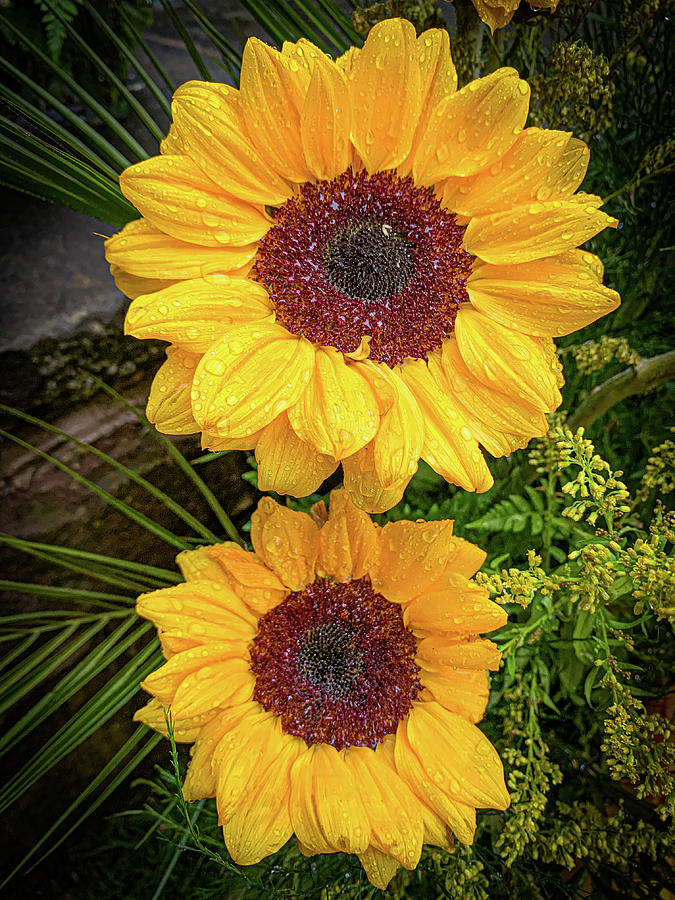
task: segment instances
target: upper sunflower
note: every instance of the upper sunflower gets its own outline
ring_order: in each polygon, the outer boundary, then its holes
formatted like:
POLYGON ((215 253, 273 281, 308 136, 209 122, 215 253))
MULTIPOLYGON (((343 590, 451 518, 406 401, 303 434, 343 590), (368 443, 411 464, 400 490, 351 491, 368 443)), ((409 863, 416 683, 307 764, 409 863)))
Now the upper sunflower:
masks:
POLYGON ((467 844, 473 842, 477 807, 507 808, 509 799, 498 754, 475 724, 483 715, 489 695, 486 669, 499 667, 498 647, 478 635, 504 625, 506 613, 489 599, 487 590, 469 581, 486 556, 478 547, 452 535, 452 522, 396 522, 379 529, 339 491, 332 494, 329 518, 322 503, 307 516, 264 498, 252 518, 253 554, 234 544, 218 544, 178 556, 186 583, 140 596, 137 611, 157 625, 167 663, 142 683, 155 698, 135 717, 166 734, 163 706, 172 716, 176 740, 195 743, 183 791, 188 801, 215 796, 227 848, 237 864, 253 864, 282 847, 294 832, 303 854, 345 851, 358 854, 371 881, 383 889, 401 864, 411 870, 418 864, 423 842, 452 849, 454 835, 467 844))
POLYGON ((469 490, 486 490, 493 482, 478 445, 499 457, 547 431, 544 413, 558 407, 562 380, 551 336, 567 334, 617 307, 619 295, 603 286, 599 258, 574 248, 616 221, 599 210, 600 198, 575 192, 587 171, 588 147, 565 132, 526 127, 530 89, 513 69, 503 68, 458 90, 446 31, 428 31, 418 39, 410 22, 387 19, 372 29, 364 46, 333 62, 305 39, 277 51, 252 38, 244 50, 240 88, 189 81, 173 97, 174 123, 160 155, 131 167, 121 175, 122 191, 144 215, 105 244, 117 285, 132 298, 126 329, 138 338, 162 338, 172 345, 152 387, 147 416, 165 433, 202 433, 205 448, 255 448, 261 489, 300 496, 313 492, 342 461, 346 487, 357 503, 372 512, 386 509, 398 502, 421 457, 446 479, 469 490))

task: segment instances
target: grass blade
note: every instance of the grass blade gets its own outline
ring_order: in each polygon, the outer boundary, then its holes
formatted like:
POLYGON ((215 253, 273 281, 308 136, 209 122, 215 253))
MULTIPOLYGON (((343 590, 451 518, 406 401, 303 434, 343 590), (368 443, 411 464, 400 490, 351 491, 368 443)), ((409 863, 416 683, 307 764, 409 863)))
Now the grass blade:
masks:
POLYGON ((162 6, 167 14, 193 60, 202 78, 206 81, 211 81, 213 80, 205 63, 202 57, 185 27, 176 13, 170 0, 160 0, 162 6))
POLYGON ((218 538, 194 516, 186 510, 176 501, 132 469, 92 445, 78 439, 40 419, 11 407, 0 404, 0 409, 48 431, 55 434, 100 459, 113 468, 120 472, 140 486, 156 499, 163 503, 168 509, 180 518, 198 534, 208 542, 217 542, 218 538))
MULTIPOLYGON (((101 389, 120 402, 133 413, 138 420, 148 428, 153 437, 163 445, 173 461, 187 476, 202 494, 229 538, 241 546, 245 546, 230 518, 213 493, 185 458, 167 438, 155 429, 145 416, 121 395, 95 375, 87 373, 101 389)), ((215 543, 220 539, 215 538, 215 543)))

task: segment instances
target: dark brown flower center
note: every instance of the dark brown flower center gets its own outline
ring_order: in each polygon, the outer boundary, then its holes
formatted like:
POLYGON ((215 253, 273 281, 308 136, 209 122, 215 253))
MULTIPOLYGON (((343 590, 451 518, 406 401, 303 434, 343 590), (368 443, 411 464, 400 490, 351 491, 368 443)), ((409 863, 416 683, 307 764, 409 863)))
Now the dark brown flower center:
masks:
POLYGON ((400 607, 374 591, 369 579, 365 578, 339 584, 319 579, 303 591, 290 593, 283 602, 262 617, 250 649, 251 667, 256 679, 254 697, 265 709, 274 711, 280 718, 285 732, 303 737, 309 743, 329 743, 339 749, 352 745, 373 746, 386 735, 394 732, 421 689, 415 661, 416 639, 403 622, 400 607))
POLYGON ((474 259, 461 246, 465 228, 457 224, 455 215, 443 209, 431 189, 416 187, 411 178, 400 178, 389 171, 375 174, 347 171, 333 180, 302 184, 297 195, 272 213, 276 222, 261 242, 254 270, 255 277, 267 287, 279 322, 290 331, 323 346, 332 346, 343 352, 356 351, 363 337, 370 336, 371 358, 392 366, 408 358, 426 358, 453 330, 458 306, 468 299, 465 286, 474 259))

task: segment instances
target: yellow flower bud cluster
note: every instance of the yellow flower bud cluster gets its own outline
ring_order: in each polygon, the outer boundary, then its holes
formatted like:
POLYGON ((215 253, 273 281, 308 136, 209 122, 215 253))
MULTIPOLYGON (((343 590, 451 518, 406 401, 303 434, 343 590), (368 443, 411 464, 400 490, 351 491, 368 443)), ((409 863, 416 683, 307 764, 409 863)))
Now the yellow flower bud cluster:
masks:
POLYGON ((626 486, 619 478, 623 473, 620 469, 613 473, 608 463, 595 453, 594 444, 589 440, 584 438, 584 430, 580 427, 574 434, 568 427, 555 429, 555 445, 558 451, 558 464, 561 469, 577 465, 580 470, 574 480, 566 483, 562 487, 562 493, 574 498, 574 502, 562 511, 562 515, 579 522, 583 517, 591 525, 596 525, 599 516, 603 515, 609 527, 615 518, 631 510, 625 501, 631 496, 626 486))
POLYGON ((675 168, 675 139, 670 139, 652 148, 643 158, 638 168, 638 175, 641 177, 647 177, 657 172, 662 174, 675 168))
MULTIPOLYGON (((657 489, 661 495, 670 493, 675 490, 675 442, 669 438, 653 449, 647 463, 645 473, 641 481, 641 486, 636 496, 643 501, 647 500, 652 489, 657 489)), ((671 433, 675 433, 675 427, 670 427, 671 433)))
POLYGON ((590 47, 580 41, 572 43, 554 43, 548 62, 549 74, 539 74, 530 80, 533 100, 531 115, 532 124, 568 128, 584 140, 607 130, 611 123, 614 88, 607 59, 600 54, 594 54, 590 47))
POLYGON ((597 340, 592 340, 576 346, 571 346, 568 350, 573 357, 581 374, 591 374, 613 361, 617 361, 626 365, 635 365, 640 359, 640 355, 630 347, 625 337, 611 337, 604 335, 597 340))
POLYGON ((570 559, 581 558, 581 565, 578 580, 569 584, 569 597, 572 602, 578 602, 581 608, 591 613, 595 612, 600 605, 608 603, 611 598, 609 590, 616 578, 616 573, 613 567, 614 557, 611 551, 606 545, 595 543, 586 545, 580 551, 576 551, 568 555, 570 559))
POLYGON ((634 611, 636 615, 640 615, 647 604, 653 610, 658 619, 667 619, 675 626, 675 557, 667 554, 662 548, 662 541, 658 534, 652 534, 649 540, 638 539, 633 546, 621 552, 621 561, 632 578, 634 585, 633 596, 636 600, 634 611))
POLYGON ((475 581, 489 590, 498 604, 515 603, 525 608, 529 606, 537 592, 545 596, 551 596, 560 589, 562 579, 554 575, 550 575, 541 567, 542 559, 532 550, 528 550, 528 570, 523 570, 512 567, 508 569, 502 569, 500 573, 489 574, 482 572, 478 572, 475 577, 475 581))
POLYGON ((545 435, 531 442, 528 454, 528 460, 539 475, 547 475, 551 472, 555 472, 558 468, 560 455, 557 447, 558 429, 562 429, 568 414, 566 410, 560 410, 545 416, 549 424, 549 429, 545 435))
POLYGON ((671 743, 672 726, 666 718, 658 714, 648 714, 644 704, 632 695, 627 687, 619 682, 613 675, 607 675, 606 680, 614 695, 614 703, 608 708, 604 726, 604 739, 600 747, 611 775, 616 780, 626 779, 635 787, 638 799, 651 797, 664 798, 656 807, 659 816, 664 819, 675 816, 675 744, 671 743))
POLYGON ((543 820, 551 787, 562 782, 562 772, 558 766, 549 759, 550 750, 542 736, 538 719, 532 707, 533 700, 520 677, 515 684, 504 692, 501 704, 504 714, 502 732, 504 736, 504 746, 499 746, 503 761, 509 768, 507 783, 511 799, 511 806, 498 835, 495 846, 507 866, 512 865, 523 853, 528 845, 535 840, 539 826, 543 820))
POLYGON ((629 872, 632 861, 639 855, 647 855, 653 862, 673 854, 673 835, 640 819, 636 820, 625 811, 623 801, 619 801, 618 810, 610 814, 603 813, 591 802, 578 801, 571 803, 557 802, 555 813, 546 818, 546 830, 539 833, 537 842, 529 852, 536 859, 541 859, 544 863, 560 865, 567 869, 575 868, 583 860, 587 871, 592 875, 597 867, 612 867, 623 872, 629 872))

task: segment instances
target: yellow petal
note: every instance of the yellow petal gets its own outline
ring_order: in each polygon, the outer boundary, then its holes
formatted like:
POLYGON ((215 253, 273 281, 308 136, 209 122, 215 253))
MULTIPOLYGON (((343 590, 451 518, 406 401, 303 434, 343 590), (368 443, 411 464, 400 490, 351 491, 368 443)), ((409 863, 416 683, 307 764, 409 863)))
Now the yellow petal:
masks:
MULTIPOLYGON (((136 712, 133 716, 133 720, 144 724, 168 738, 168 731, 165 712, 166 707, 161 704, 159 700, 153 698, 150 702, 136 712)), ((178 720, 171 717, 174 740, 178 743, 191 743, 196 740, 206 723, 211 720, 209 716, 200 716, 184 720, 178 720)))
POLYGON ((260 429, 254 433, 231 439, 212 434, 207 431, 202 431, 202 449, 213 451, 250 450, 255 448, 258 440, 262 433, 263 429, 260 429))
POLYGON ((193 551, 185 551, 176 558, 186 581, 207 578, 211 580, 222 581, 237 595, 254 614, 259 615, 281 602, 287 592, 285 587, 276 574, 266 567, 258 556, 231 542, 206 546, 193 551))
POLYGON ((404 622, 417 633, 429 632, 433 634, 446 633, 461 635, 467 635, 491 631, 501 627, 507 622, 507 614, 503 608, 490 600, 488 590, 471 583, 461 575, 446 573, 444 577, 445 587, 441 590, 421 593, 404 611, 404 622))
POLYGON ((304 741, 282 733, 278 718, 274 727, 274 737, 271 743, 262 743, 251 774, 250 789, 243 792, 233 804, 223 828, 223 836, 229 853, 237 865, 252 865, 281 848, 293 834, 289 806, 291 769, 298 756, 305 748, 304 741))
POLYGON ((451 668, 461 668, 485 670, 490 669, 496 671, 500 668, 501 652, 493 641, 479 639, 467 641, 459 641, 453 637, 438 637, 425 638, 418 643, 418 657, 433 664, 451 668))
POLYGON ((469 176, 491 165, 513 145, 520 130, 524 127, 528 112, 530 92, 528 84, 519 78, 515 68, 501 68, 483 78, 475 80, 440 103, 433 114, 419 143, 413 166, 415 184, 432 185, 450 176, 469 176))
POLYGON ((136 276, 153 279, 179 280, 202 277, 215 272, 227 272, 240 267, 252 260, 257 252, 257 245, 253 244, 244 247, 220 246, 199 247, 166 234, 145 219, 139 219, 129 223, 118 233, 105 242, 105 254, 108 262, 136 276))
POLYGON ((507 209, 515 205, 538 199, 540 190, 544 187, 547 199, 553 199, 551 187, 546 185, 546 178, 561 157, 571 135, 566 132, 534 128, 527 128, 519 134, 513 146, 490 167, 468 177, 450 177, 444 182, 441 203, 446 208, 466 216, 474 216, 507 209))
POLYGON ((176 283, 173 279, 145 278, 130 274, 116 265, 110 265, 110 273, 115 282, 115 287, 132 301, 142 294, 152 293, 163 289, 176 283))
MULTIPOLYGON (((425 435, 423 457, 435 471, 448 481, 468 490, 481 492, 489 489, 493 483, 491 474, 479 449, 478 444, 468 427, 455 400, 434 377, 430 366, 421 361, 408 362, 402 371, 402 376, 413 393, 421 409, 424 421, 425 435)), ((429 361, 433 360, 439 365, 436 358, 439 354, 429 354, 429 361)))
POLYGON ((545 434, 549 428, 544 415, 540 412, 541 402, 535 398, 531 400, 521 394, 508 394, 509 388, 507 382, 498 389, 496 381, 485 383, 477 378, 468 367, 461 354, 456 336, 444 341, 441 357, 441 366, 444 378, 458 403, 465 409, 471 410, 477 418, 506 433, 522 432, 531 436, 545 434))
POLYGON ((466 284, 467 290, 474 307, 497 321, 514 329, 535 335, 548 336, 565 335, 584 327, 619 306, 620 298, 617 292, 603 286, 594 276, 583 251, 572 250, 558 255, 515 265, 476 264, 466 284))
POLYGON ((141 684, 144 690, 156 697, 178 721, 205 715, 221 707, 236 705, 252 698, 254 679, 249 667, 245 642, 238 640, 216 642, 198 646, 175 654, 159 669, 150 674, 141 684))
POLYGON ((297 338, 275 323, 257 321, 231 330, 229 334, 216 342, 202 359, 196 371, 192 393, 193 414, 203 429, 226 438, 242 437, 261 429, 297 400, 312 375, 315 353, 312 344, 303 338, 297 338))
MULTIPOLYGON (((290 748, 297 747, 298 739, 284 733, 281 729, 278 717, 272 713, 266 712, 255 702, 236 712, 230 727, 213 750, 213 770, 216 776, 216 797, 220 824, 228 824, 239 810, 240 816, 244 805, 253 805, 257 802, 255 785, 258 778, 263 782, 268 772, 273 776, 276 771, 276 759, 285 760, 290 748)), ((284 789, 288 791, 288 783, 277 782, 277 801, 284 798, 284 789)), ((287 768, 281 763, 279 775, 287 768)))
POLYGON ((256 444, 255 454, 258 465, 258 488, 262 491, 273 491, 280 494, 290 494, 296 497, 308 496, 318 490, 323 481, 331 475, 338 466, 334 456, 319 453, 314 445, 300 439, 290 425, 287 413, 283 411, 276 419, 263 429, 256 444))
POLYGON ((329 520, 321 529, 319 533, 320 550, 317 565, 317 572, 323 576, 331 576, 336 582, 342 582, 363 577, 377 562, 379 551, 375 526, 365 512, 356 508, 351 500, 344 491, 333 491, 331 495, 329 520))
POLYGON ((370 568, 373 586, 391 601, 406 604, 424 589, 425 582, 436 578, 447 562, 454 540, 452 536, 453 522, 449 520, 420 522, 400 521, 387 523, 377 534, 379 546, 379 562, 370 568))
POLYGON ((343 470, 344 486, 356 506, 370 513, 380 513, 388 510, 399 503, 411 476, 387 488, 383 487, 376 470, 375 459, 375 441, 372 441, 355 454, 342 460, 343 470))
POLYGON ((399 368, 393 369, 365 359, 358 367, 359 371, 370 386, 379 403, 380 423, 373 443, 375 469, 380 483, 386 490, 410 479, 417 469, 424 442, 424 427, 421 413, 414 396, 401 377, 399 368))
MULTIPOLYGON (((394 757, 396 769, 401 777, 421 800, 424 804, 428 805, 439 818, 450 827, 459 840, 466 844, 472 844, 476 825, 475 807, 452 797, 448 790, 448 780, 446 772, 434 782, 433 772, 428 771, 417 749, 412 746, 407 734, 406 722, 400 722, 396 733, 394 745, 394 757)), ((439 749, 446 754, 446 759, 452 760, 451 747, 444 744, 439 749)), ((407 720, 408 724, 420 707, 430 705, 426 703, 417 703, 407 720)))
POLYGON ((153 225, 177 239, 206 247, 219 247, 223 245, 243 245, 259 239, 269 230, 270 220, 262 208, 223 193, 188 156, 156 156, 131 166, 120 175, 121 191, 153 225))
POLYGON ((409 153, 419 117, 421 88, 416 35, 413 25, 404 19, 389 19, 380 22, 372 28, 361 51, 354 62, 349 81, 352 107, 354 111, 351 138, 367 169, 370 173, 393 168, 403 161, 409 153))
POLYGON ((324 852, 324 848, 351 853, 363 853, 369 846, 371 831, 367 813, 356 786, 354 778, 344 759, 343 755, 327 744, 315 744, 298 757, 291 771, 291 818, 294 830, 300 842, 312 852, 324 852))
POLYGON ((301 117, 301 138, 306 163, 316 180, 332 179, 347 169, 351 157, 350 134, 352 114, 347 80, 335 63, 319 53, 314 62, 311 78, 301 117))
POLYGON ((499 324, 465 303, 460 310, 455 322, 455 331, 458 347, 464 362, 475 378, 488 386, 516 397, 522 397, 531 406, 541 412, 548 412, 557 408, 561 401, 552 357, 556 355, 550 352, 541 340, 518 332, 499 324))
POLYGON ((204 580, 185 583, 143 594, 137 600, 136 608, 139 615, 150 620, 160 629, 182 635, 198 643, 228 640, 240 637, 248 641, 255 635, 257 621, 239 598, 222 583, 204 580))
POLYGON ((362 49, 351 45, 347 51, 337 58, 335 62, 339 69, 345 73, 346 76, 350 74, 357 59, 362 49))
POLYGON ((211 179, 228 193, 254 204, 279 205, 294 194, 291 185, 268 166, 256 151, 248 136, 242 115, 239 92, 226 84, 191 81, 180 86, 174 95, 172 109, 175 126, 182 139, 185 151, 211 179))
POLYGON ((495 3, 490 4, 485 2, 485 0, 471 0, 480 18, 488 26, 493 34, 496 29, 504 27, 509 24, 519 4, 520 0, 499 0, 495 3))
POLYGON ((174 347, 168 347, 167 358, 156 374, 153 380, 146 410, 147 419, 155 425, 160 432, 167 434, 191 434, 198 433, 200 429, 193 417, 190 396, 193 378, 200 356, 174 347))
POLYGON ((424 664, 419 676, 424 688, 428 690, 436 701, 445 708, 475 723, 482 719, 489 699, 489 686, 487 674, 482 671, 465 670, 447 667, 427 668, 424 664))
POLYGON ((418 36, 417 41, 418 62, 420 71, 421 90, 420 95, 420 115, 410 152, 405 160, 397 168, 398 175, 402 176, 410 173, 419 144, 425 133, 430 119, 439 104, 447 97, 457 90, 457 74, 451 57, 449 34, 445 29, 428 29, 418 36))
POLYGON ((248 133, 258 153, 269 167, 283 178, 299 183, 311 180, 312 175, 304 160, 300 130, 300 116, 308 82, 308 73, 279 52, 256 38, 250 38, 246 43, 242 57, 240 103, 248 133))
MULTIPOLYGON (((452 831, 448 828, 446 821, 435 812, 412 789, 406 781, 409 791, 408 796, 415 804, 423 823, 423 843, 441 847, 449 851, 454 850, 454 839, 452 831)), ((387 765, 402 778, 396 769, 395 754, 396 735, 388 735, 378 743, 375 752, 376 756, 387 765)))
POLYGON ((291 425, 300 439, 314 445, 320 453, 333 456, 337 460, 355 453, 373 438, 376 433, 379 421, 378 405, 372 390, 360 373, 360 364, 346 362, 343 355, 330 347, 317 347, 313 373, 306 387, 295 404, 288 409, 288 417, 291 425))
POLYGON ((392 857, 407 869, 415 869, 420 859, 424 826, 416 798, 395 771, 369 748, 355 746, 347 749, 344 754, 345 761, 353 776, 356 789, 363 802, 371 826, 371 846, 392 857))
POLYGON ((171 287, 138 298, 132 302, 126 316, 124 332, 140 339, 152 338, 168 341, 193 354, 203 354, 220 338, 236 327, 246 322, 272 318, 272 311, 267 291, 259 283, 225 275, 209 275, 204 278, 181 282, 171 287))
POLYGON ((212 765, 214 748, 237 719, 246 709, 249 704, 243 704, 234 710, 217 713, 200 731, 199 736, 191 750, 191 757, 182 790, 185 801, 192 802, 202 799, 214 797, 216 792, 216 780, 212 765))
POLYGON ((505 809, 509 806, 510 798, 504 782, 503 765, 494 747, 478 728, 458 715, 447 710, 435 702, 415 704, 405 723, 407 738, 429 780, 438 785, 442 784, 449 796, 458 802, 477 807, 505 809))
POLYGON ((464 246, 467 251, 487 262, 499 265, 508 265, 535 260, 571 249, 583 243, 607 227, 617 227, 618 221, 597 209, 591 201, 580 202, 578 194, 574 199, 540 202, 518 206, 507 211, 476 217, 471 220, 464 235, 464 246))
POLYGON ((251 518, 251 539, 256 552, 269 568, 276 572, 286 586, 295 591, 300 590, 315 580, 315 565, 319 550, 319 533, 316 525, 309 515, 279 505, 270 498, 263 496, 251 518))
POLYGON ((590 157, 589 147, 582 141, 576 138, 570 138, 560 158, 548 175, 544 183, 537 194, 536 199, 544 201, 573 194, 581 184, 586 174, 590 157))
POLYGON ((375 887, 382 891, 386 890, 391 880, 399 869, 399 864, 390 856, 371 846, 358 856, 368 879, 375 887))
POLYGON ((176 128, 175 123, 172 123, 166 136, 160 143, 160 153, 163 155, 183 155, 185 152, 185 148, 176 128))

